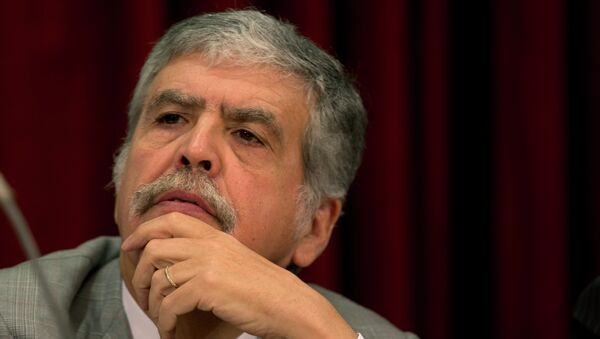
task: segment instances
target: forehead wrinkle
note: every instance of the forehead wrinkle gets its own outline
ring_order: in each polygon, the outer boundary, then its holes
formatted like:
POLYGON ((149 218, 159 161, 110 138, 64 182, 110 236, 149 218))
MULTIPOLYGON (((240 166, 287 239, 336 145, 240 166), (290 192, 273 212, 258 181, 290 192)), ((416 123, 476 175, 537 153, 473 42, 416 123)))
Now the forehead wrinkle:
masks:
POLYGON ((283 136, 282 128, 272 112, 269 111, 262 108, 253 107, 241 108, 228 108, 223 105, 221 107, 221 111, 225 119, 241 123, 250 122, 258 123, 266 127, 277 139, 281 143, 283 136))
POLYGON ((152 97, 148 105, 148 110, 153 110, 160 107, 170 104, 177 105, 187 109, 193 109, 204 110, 206 105, 206 101, 204 98, 191 95, 185 93, 179 90, 175 89, 168 89, 163 91, 162 91, 152 97))

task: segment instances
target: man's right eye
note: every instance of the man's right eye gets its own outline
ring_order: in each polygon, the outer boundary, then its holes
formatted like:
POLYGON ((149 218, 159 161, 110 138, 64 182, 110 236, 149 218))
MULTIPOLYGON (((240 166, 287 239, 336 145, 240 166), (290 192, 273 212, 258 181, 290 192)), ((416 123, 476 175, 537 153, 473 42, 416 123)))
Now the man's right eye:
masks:
POLYGON ((172 125, 177 124, 183 122, 183 118, 180 114, 174 113, 163 113, 156 118, 156 123, 160 125, 172 125))

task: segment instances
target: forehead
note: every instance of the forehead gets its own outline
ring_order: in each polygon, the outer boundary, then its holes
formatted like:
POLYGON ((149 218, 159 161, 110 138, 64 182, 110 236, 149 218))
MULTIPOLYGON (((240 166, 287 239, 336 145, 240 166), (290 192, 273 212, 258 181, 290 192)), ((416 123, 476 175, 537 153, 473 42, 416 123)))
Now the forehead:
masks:
POLYGON ((156 76, 150 84, 145 97, 143 111, 147 110, 158 95, 167 91, 175 91, 202 102, 206 109, 219 108, 261 108, 273 113, 277 119, 305 126, 308 118, 309 108, 311 104, 306 87, 303 81, 294 76, 283 72, 273 67, 254 65, 242 65, 225 60, 216 64, 208 64, 200 53, 193 53, 176 58, 167 64, 156 76))

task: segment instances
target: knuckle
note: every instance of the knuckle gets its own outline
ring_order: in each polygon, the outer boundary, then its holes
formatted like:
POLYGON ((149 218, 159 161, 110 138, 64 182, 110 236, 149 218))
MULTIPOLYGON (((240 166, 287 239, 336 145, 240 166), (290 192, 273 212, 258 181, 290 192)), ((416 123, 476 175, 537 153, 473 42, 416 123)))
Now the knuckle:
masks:
POLYGON ((214 301, 211 297, 212 295, 208 293, 203 293, 203 292, 199 290, 195 290, 194 293, 195 307, 200 310, 207 311, 209 312, 214 310, 215 306, 214 301))
MULTIPOLYGON (((222 243, 219 235, 217 234, 207 235, 203 240, 202 238, 202 246, 206 249, 207 253, 213 254, 216 253, 222 253, 227 247, 222 243)), ((214 256, 212 255, 208 258, 211 264, 214 259, 214 256)))
POLYGON ((174 304, 174 299, 169 296, 168 296, 163 299, 161 304, 160 307, 159 313, 170 313, 170 310, 173 308, 174 304))
POLYGON ((198 278, 201 280, 202 284, 205 288, 210 290, 219 286, 220 275, 213 265, 212 267, 207 267, 201 271, 203 272, 201 273, 200 273, 198 278))
POLYGON ((184 217, 185 216, 183 213, 179 212, 171 212, 173 213, 169 213, 166 217, 167 217, 167 221, 172 222, 177 222, 181 221, 184 217))
POLYGON ((162 284, 163 275, 162 275, 160 270, 156 270, 152 275, 151 280, 151 285, 154 286, 160 286, 161 282, 162 284))
POLYGON ((139 276, 134 274, 134 275, 131 281, 132 286, 136 289, 140 289, 145 287, 141 281, 139 277, 139 276))
POLYGON ((152 239, 147 242, 147 243, 143 252, 151 258, 155 258, 160 246, 160 239, 152 239))

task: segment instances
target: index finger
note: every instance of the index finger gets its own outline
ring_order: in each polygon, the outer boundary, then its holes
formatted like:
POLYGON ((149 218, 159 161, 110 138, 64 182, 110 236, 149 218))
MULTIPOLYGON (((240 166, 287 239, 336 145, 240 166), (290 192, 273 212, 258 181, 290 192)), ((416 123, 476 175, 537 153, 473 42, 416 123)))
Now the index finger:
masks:
POLYGON ((173 212, 155 218, 139 225, 135 231, 123 241, 121 248, 124 251, 130 251, 143 248, 151 239, 162 239, 183 237, 196 238, 201 238, 213 232, 218 232, 213 227, 196 218, 177 212, 173 212))

